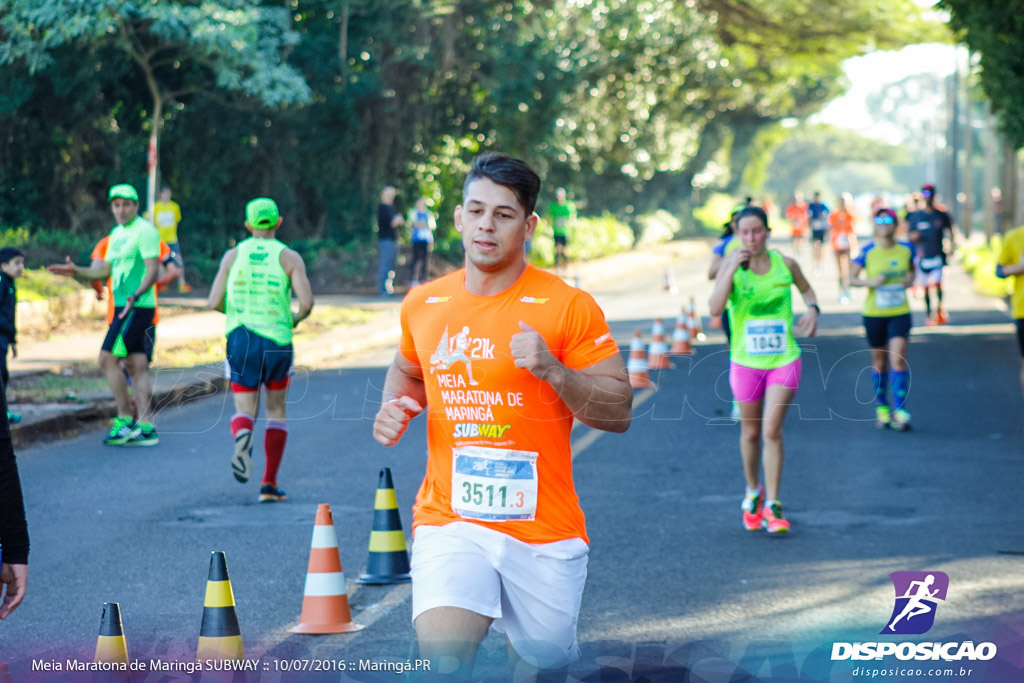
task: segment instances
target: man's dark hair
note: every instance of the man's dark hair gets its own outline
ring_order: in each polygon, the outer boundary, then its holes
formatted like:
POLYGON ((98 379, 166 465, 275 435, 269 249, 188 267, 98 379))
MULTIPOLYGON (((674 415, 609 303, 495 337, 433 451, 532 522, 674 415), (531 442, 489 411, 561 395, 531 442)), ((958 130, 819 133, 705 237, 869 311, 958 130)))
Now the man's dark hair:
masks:
POLYGON ((540 177, 521 159, 498 153, 489 153, 478 156, 474 160, 463 187, 463 195, 467 195, 469 186, 474 181, 486 178, 513 191, 519 203, 524 207, 526 215, 529 216, 534 212, 541 187, 540 177))
POLYGON ((766 228, 770 230, 767 214, 763 208, 755 205, 751 205, 745 207, 736 214, 735 219, 735 224, 738 228, 739 223, 742 218, 752 216, 760 219, 764 224, 766 228))
POLYGON ((10 246, 0 248, 0 264, 4 264, 8 263, 13 259, 17 257, 24 257, 24 253, 18 248, 10 246))

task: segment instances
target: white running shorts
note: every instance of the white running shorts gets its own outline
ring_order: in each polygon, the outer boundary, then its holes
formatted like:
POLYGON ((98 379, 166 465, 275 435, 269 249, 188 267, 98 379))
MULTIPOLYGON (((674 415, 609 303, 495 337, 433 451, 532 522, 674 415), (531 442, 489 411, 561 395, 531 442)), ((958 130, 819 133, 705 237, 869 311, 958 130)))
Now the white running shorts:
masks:
POLYGON ((576 538, 545 544, 528 544, 497 531, 469 522, 454 522, 443 526, 420 526, 416 528, 411 563, 413 621, 425 611, 440 607, 458 607, 494 619, 491 626, 497 633, 505 634, 516 653, 533 666, 544 669, 561 666, 580 658, 576 636, 578 616, 587 570, 589 547, 582 539, 576 538))

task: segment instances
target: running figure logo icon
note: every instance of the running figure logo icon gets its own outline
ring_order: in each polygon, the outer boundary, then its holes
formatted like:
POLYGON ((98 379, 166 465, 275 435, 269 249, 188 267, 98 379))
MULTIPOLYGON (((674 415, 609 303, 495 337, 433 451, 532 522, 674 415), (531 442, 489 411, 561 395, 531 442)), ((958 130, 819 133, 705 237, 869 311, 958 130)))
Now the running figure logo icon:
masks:
POLYGON ((916 572, 908 571, 890 573, 895 589, 895 601, 893 610, 887 625, 880 634, 924 634, 933 626, 937 604, 945 600, 949 583, 948 575, 939 571, 916 572))
POLYGON ((467 378, 470 386, 475 386, 479 384, 473 377, 471 360, 468 351, 471 341, 469 327, 465 325, 458 334, 450 337, 447 325, 434 353, 430 357, 430 373, 440 370, 447 370, 458 361, 465 363, 467 378))

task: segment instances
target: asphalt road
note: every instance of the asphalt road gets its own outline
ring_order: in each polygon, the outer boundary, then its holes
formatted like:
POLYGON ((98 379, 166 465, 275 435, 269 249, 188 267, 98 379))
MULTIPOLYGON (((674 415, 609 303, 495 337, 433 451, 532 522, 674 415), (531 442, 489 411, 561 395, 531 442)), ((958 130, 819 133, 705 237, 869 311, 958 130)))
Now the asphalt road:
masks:
MULTIPOLYGON (((796 679, 849 681, 856 662, 829 662, 834 641, 878 641, 894 604, 890 571, 941 571, 949 575, 949 592, 929 633, 913 639, 995 641, 1000 654, 992 661, 971 663, 973 681, 1019 680, 1024 662, 1024 537, 1018 517, 1024 472, 1024 406, 1017 381, 1019 360, 1006 313, 967 292, 961 279, 949 298, 953 325, 915 335, 910 346, 912 432, 876 431, 873 422, 868 355, 855 305, 838 306, 828 278, 815 278, 825 310, 821 335, 803 342, 804 381, 786 423, 786 462, 781 496, 794 529, 785 539, 742 530, 739 507, 743 487, 736 425, 729 422, 728 359, 713 330, 694 356, 674 359, 678 367, 655 374, 658 389, 637 392, 634 424, 626 435, 605 435, 581 427, 574 432, 575 476, 593 545, 579 631, 584 658, 572 673, 577 680, 688 680, 796 679)), ((400 680, 392 674, 352 673, 357 660, 399 663, 416 660, 407 585, 376 587, 352 583, 365 567, 379 469, 390 466, 407 538, 413 501, 425 464, 425 429, 418 419, 397 448, 383 449, 372 440, 370 429, 390 349, 347 359, 339 371, 298 374, 291 393, 289 445, 278 481, 290 497, 279 505, 257 504, 258 482, 240 485, 230 476, 229 396, 190 401, 160 416, 160 447, 134 450, 102 447, 100 432, 18 453, 33 542, 28 600, 0 629, 0 662, 9 661, 15 680, 59 680, 66 674, 31 672, 32 662, 92 661, 103 602, 119 601, 131 658, 190 661, 195 656, 211 550, 225 550, 247 657, 259 660, 259 680, 400 680), (331 504, 355 620, 368 628, 355 634, 311 637, 286 632, 298 622, 316 504, 331 504), (349 663, 345 673, 283 673, 277 661, 349 663)), ((679 294, 666 293, 660 271, 620 279, 595 291, 623 347, 636 326, 648 332, 654 315, 670 320, 692 294, 704 310, 709 290, 701 262, 680 263, 672 270, 679 294)), ((494 634, 486 639, 477 670, 482 677, 505 681, 503 642, 494 634)))

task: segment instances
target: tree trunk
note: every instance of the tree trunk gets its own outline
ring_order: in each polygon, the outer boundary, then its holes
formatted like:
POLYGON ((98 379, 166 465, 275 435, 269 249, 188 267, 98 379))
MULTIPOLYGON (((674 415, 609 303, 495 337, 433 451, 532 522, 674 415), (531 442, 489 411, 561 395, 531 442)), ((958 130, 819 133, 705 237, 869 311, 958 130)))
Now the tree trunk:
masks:
POLYGON ((1016 222, 1020 203, 1019 197, 1018 164, 1016 151, 1011 143, 1003 137, 1003 209, 999 229, 1000 234, 1005 234, 1012 225, 1016 222))
POLYGON ((973 166, 974 145, 973 144, 974 133, 973 118, 969 100, 965 107, 964 137, 963 190, 964 197, 963 204, 963 218, 960 226, 963 236, 969 238, 973 230, 974 199, 973 166))
POLYGON ((343 80, 342 87, 344 87, 347 79, 348 32, 350 8, 348 1, 343 1, 341 11, 341 19, 339 31, 339 49, 338 53, 339 63, 339 71, 343 80))
POLYGON ((995 233, 996 229, 995 220, 995 197, 998 163, 998 143, 995 133, 995 127, 996 123, 990 112, 990 106, 986 101, 985 110, 983 141, 983 149, 985 161, 982 198, 984 207, 984 229, 987 243, 995 233))

